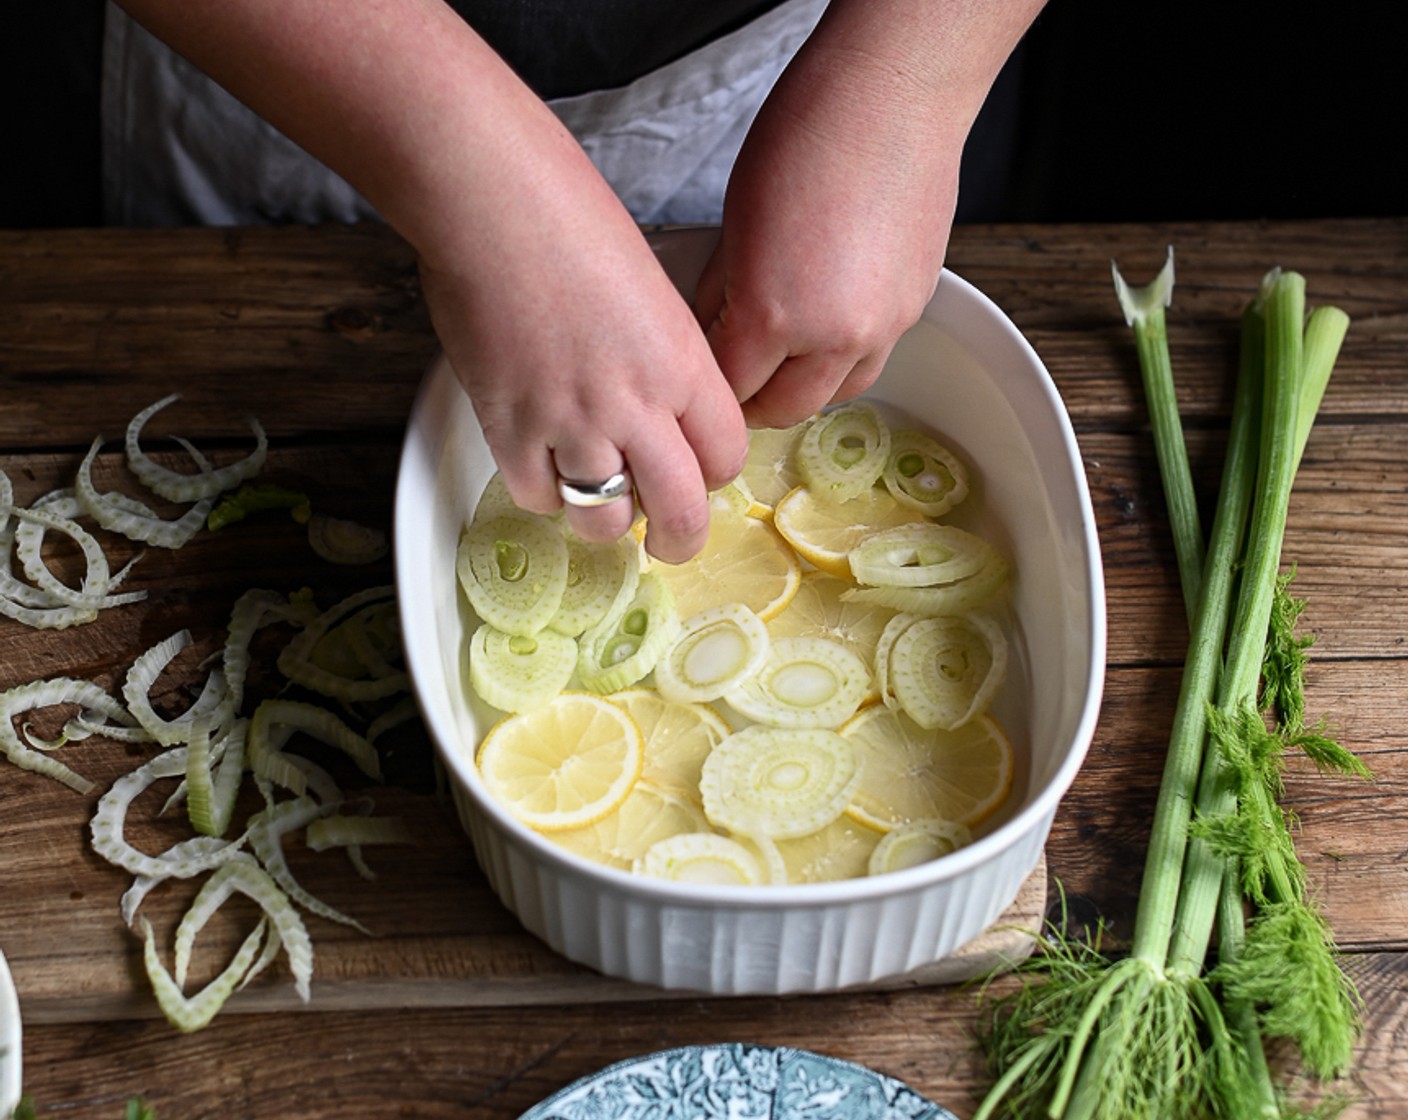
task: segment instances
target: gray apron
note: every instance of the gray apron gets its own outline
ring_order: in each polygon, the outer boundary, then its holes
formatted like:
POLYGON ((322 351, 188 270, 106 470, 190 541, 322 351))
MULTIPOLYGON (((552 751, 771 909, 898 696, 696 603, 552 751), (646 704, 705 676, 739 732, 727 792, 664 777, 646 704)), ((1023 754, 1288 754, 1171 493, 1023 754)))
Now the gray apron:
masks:
MULTIPOLYGON (((108 225, 143 226, 350 222, 377 219, 375 211, 352 187, 109 3, 104 38, 102 91, 104 220, 108 225)), ((548 102, 639 223, 711 223, 720 220, 727 177, 752 120, 778 75, 819 20, 827 0, 788 0, 743 27, 623 87, 548 102)))

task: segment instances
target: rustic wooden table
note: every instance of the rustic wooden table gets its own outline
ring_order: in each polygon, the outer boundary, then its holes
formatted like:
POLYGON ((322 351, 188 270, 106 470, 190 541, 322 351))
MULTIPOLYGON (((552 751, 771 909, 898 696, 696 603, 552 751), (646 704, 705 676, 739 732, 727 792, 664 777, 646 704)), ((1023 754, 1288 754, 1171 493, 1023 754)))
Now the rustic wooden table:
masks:
MULTIPOLYGON (((1177 248, 1179 282, 1169 330, 1195 474, 1209 498, 1218 473, 1240 309, 1272 264, 1304 272, 1311 303, 1338 303, 1354 320, 1296 486, 1285 545, 1314 639, 1308 702, 1376 772, 1372 784, 1323 779, 1294 759, 1286 783, 1301 852, 1366 1003, 1366 1031, 1348 1088, 1353 1120, 1408 1116, 1408 744, 1403 719, 1408 690, 1408 219, 1272 224, 974 227, 956 230, 948 263, 1004 307, 1046 361, 1072 414, 1094 498, 1108 582, 1109 662, 1102 716, 1087 762, 1059 811, 1047 850, 1047 872, 1080 919, 1105 918, 1115 946, 1128 932, 1186 636, 1166 520, 1133 353, 1109 283, 1112 256, 1133 280, 1153 275, 1169 243, 1177 248)), ((157 1017, 140 968, 140 945, 116 912, 127 877, 88 852, 85 824, 95 800, 11 767, 0 768, 0 934, 24 1007, 26 1086, 43 1116, 112 1120, 130 1095, 142 1095, 164 1120, 224 1117, 514 1116, 563 1085, 616 1060, 674 1045, 733 1040, 804 1047, 874 1066, 966 1117, 985 1081, 973 1033, 979 1006, 972 990, 934 984, 803 998, 693 999, 627 987, 566 964, 523 933, 488 893, 447 807, 426 784, 424 767, 406 766, 378 803, 413 820, 419 846, 376 852, 376 885, 324 862, 300 870, 311 890, 363 918, 377 936, 319 923, 313 1003, 302 1012, 285 981, 242 993, 206 1031, 182 1036, 157 1017)), ((184 395, 165 426, 229 458, 249 445, 243 415, 258 415, 273 441, 265 477, 306 488, 327 512, 389 526, 398 448, 411 399, 435 346, 405 245, 380 228, 272 230, 0 232, 0 462, 22 503, 68 482, 96 433, 115 441, 133 412, 174 390, 184 395)), ((311 554, 291 520, 266 516, 141 561, 130 581, 150 597, 69 632, 37 633, 0 618, 0 689, 59 674, 116 684, 135 655, 183 626, 206 642, 222 636, 233 599, 248 586, 318 587, 325 597, 391 579, 389 561, 367 570, 331 568, 311 554)), ((96 743, 71 756, 100 786, 133 763, 127 748, 96 743)), ((122 470, 116 441, 98 462, 100 476, 122 470)), ((161 695, 187 703, 190 680, 170 679, 161 695)), ((401 750, 412 762, 427 749, 411 728, 401 750)))

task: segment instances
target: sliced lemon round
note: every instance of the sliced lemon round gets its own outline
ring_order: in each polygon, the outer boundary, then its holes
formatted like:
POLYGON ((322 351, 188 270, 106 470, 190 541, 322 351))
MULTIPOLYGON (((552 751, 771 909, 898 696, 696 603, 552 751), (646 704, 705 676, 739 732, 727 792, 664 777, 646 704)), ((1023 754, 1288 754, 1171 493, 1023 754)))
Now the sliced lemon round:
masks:
POLYGON ((610 698, 629 713, 641 730, 644 741, 644 760, 640 780, 699 803, 699 776, 705 759, 716 745, 730 735, 732 729, 716 710, 704 703, 678 703, 667 700, 654 689, 638 687, 616 693, 610 698))
POLYGON ((886 832, 909 821, 936 817, 974 827, 1000 807, 1011 790, 1014 768, 1014 751, 1002 728, 989 716, 979 716, 954 731, 921 729, 910 717, 878 704, 863 710, 839 729, 840 735, 854 745, 860 762, 861 780, 846 812, 855 819, 886 832))
POLYGON ((851 743, 834 732, 822 729, 780 729, 750 726, 728 737, 711 752, 701 770, 700 788, 706 815, 714 826, 734 832, 780 840, 810 834, 830 823, 846 809, 860 780, 857 752, 851 743))
POLYGON ((807 427, 806 422, 787 428, 770 428, 750 430, 748 454, 740 479, 756 502, 768 508, 766 516, 771 516, 773 507, 794 487, 802 483, 796 459, 796 450, 807 427))
POLYGON ((972 842, 972 835, 967 827, 956 822, 937 819, 919 819, 901 825, 884 835, 872 852, 867 869, 868 874, 876 875, 909 868, 947 855, 972 842))
POLYGON ((764 885, 770 881, 768 870, 757 854, 739 841, 716 833, 686 833, 667 838, 653 845, 634 865, 635 873, 680 882, 705 885, 764 885))
POLYGON ((554 831, 546 834, 554 843, 573 853, 589 860, 624 870, 631 870, 637 860, 657 842, 676 835, 712 831, 702 810, 690 800, 641 778, 635 784, 620 806, 600 819, 583 827, 554 831))
POLYGON ((801 577, 801 566, 796 554, 768 521, 751 515, 713 517, 705 547, 693 558, 679 565, 655 563, 650 568, 665 581, 673 593, 680 618, 687 618, 709 608, 732 602, 744 604, 765 622, 781 611, 794 595, 801 577))
POLYGON ((598 695, 568 690, 540 708, 508 717, 491 728, 480 746, 476 762, 489 793, 522 823, 544 832, 585 826, 607 815, 623 803, 636 782, 644 762, 642 731, 625 709, 598 695))
POLYGON ((816 832, 798 838, 776 841, 776 847, 786 869, 788 883, 802 883, 823 882, 862 877, 868 875, 871 855, 885 834, 844 814, 816 832))
POLYGON ((847 501, 837 502, 826 499, 806 485, 792 489, 774 508, 773 525, 799 555, 817 568, 843 579, 851 578, 849 554, 860 543, 879 531, 925 520, 922 514, 899 503, 884 489, 872 488, 847 501))

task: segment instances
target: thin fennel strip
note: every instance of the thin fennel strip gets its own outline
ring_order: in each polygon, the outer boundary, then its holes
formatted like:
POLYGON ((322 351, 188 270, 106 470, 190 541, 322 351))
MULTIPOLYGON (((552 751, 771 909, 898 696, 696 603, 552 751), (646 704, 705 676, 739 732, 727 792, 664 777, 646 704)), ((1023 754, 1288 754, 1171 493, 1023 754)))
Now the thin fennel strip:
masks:
MULTIPOLYGON (((258 420, 252 417, 248 421, 256 439, 256 447, 246 458, 218 469, 211 469, 206 462, 198 475, 184 475, 156 464, 141 449, 140 442, 142 431, 151 417, 179 399, 179 394, 171 394, 140 411, 130 420, 125 436, 125 451, 129 468, 146 487, 162 497, 174 502, 193 502, 212 498, 225 490, 231 489, 260 471, 267 455, 268 445, 267 437, 258 420)), ((209 511, 208 506, 201 516, 202 522, 209 511)))

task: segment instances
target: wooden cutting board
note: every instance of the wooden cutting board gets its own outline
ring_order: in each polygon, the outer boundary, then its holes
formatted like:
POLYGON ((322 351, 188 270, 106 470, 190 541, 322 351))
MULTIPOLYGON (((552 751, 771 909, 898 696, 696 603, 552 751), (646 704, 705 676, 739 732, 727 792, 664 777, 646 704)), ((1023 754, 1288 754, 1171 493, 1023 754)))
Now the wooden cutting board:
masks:
MULTIPOLYGON (((415 845, 367 850, 377 880, 360 879, 341 852, 314 853, 293 842, 286 848, 290 865, 307 890, 365 924, 369 934, 316 917, 306 918, 316 953, 310 1010, 533 1005, 692 997, 601 976, 558 955, 523 929, 489 890, 447 800, 432 793, 385 787, 374 792, 378 811, 403 817, 413 830, 415 845)), ((81 796, 46 779, 9 772, 0 795, 0 864, 5 870, 0 896, 0 927, 26 1022, 106 1021, 159 1015, 142 968, 142 939, 123 925, 118 902, 130 879, 88 849, 87 820, 97 795, 81 796)), ((996 926, 946 960, 876 986, 889 988, 957 983, 1026 956, 1031 940, 1022 930, 1039 928, 1044 912, 1047 879, 1043 860, 996 926)), ((199 938, 193 981, 214 975, 250 927, 253 911, 235 901, 218 913, 199 938)), ((302 1008, 282 960, 227 1004, 225 1013, 302 1008)), ((150 894, 140 912, 151 920, 169 962, 170 934, 195 886, 173 882, 150 894)), ((121 747, 105 746, 88 749, 81 766, 94 779, 132 764, 121 747)), ((171 841, 139 813, 135 805, 129 837, 149 851, 171 841)))

